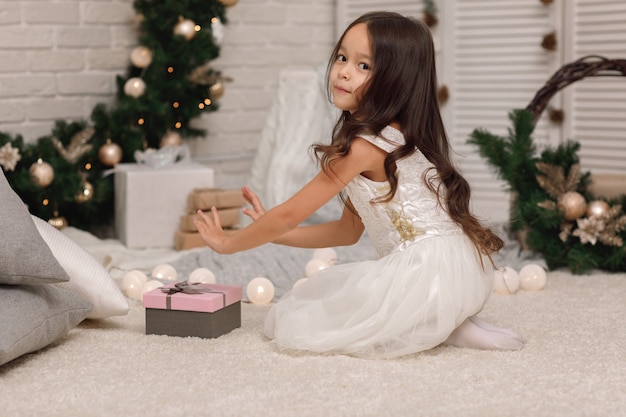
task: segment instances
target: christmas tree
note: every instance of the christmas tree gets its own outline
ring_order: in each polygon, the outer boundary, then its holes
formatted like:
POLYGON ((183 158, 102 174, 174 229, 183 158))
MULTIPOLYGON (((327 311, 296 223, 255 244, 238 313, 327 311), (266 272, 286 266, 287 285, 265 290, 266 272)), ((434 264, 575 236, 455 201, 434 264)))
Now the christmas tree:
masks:
POLYGON ((114 213, 114 195, 112 175, 102 175, 120 162, 134 162, 135 152, 166 146, 179 146, 184 139, 204 135, 203 131, 192 126, 190 122, 202 113, 217 110, 217 102, 224 92, 223 78, 220 72, 211 69, 210 62, 218 56, 226 17, 226 8, 236 4, 238 0, 135 0, 139 35, 138 46, 130 52, 130 64, 124 77, 117 76, 117 92, 114 103, 110 106, 99 104, 92 111, 90 121, 57 121, 50 135, 39 138, 35 143, 24 143, 22 136, 0 133, 0 163, 9 182, 29 208, 30 212, 60 228, 67 224, 90 231, 112 224, 114 213))

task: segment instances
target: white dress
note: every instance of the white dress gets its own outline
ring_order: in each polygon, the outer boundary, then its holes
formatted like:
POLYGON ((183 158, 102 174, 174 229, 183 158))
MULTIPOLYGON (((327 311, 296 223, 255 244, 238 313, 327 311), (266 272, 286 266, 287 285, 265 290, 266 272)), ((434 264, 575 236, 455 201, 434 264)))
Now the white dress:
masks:
MULTIPOLYGON (((489 260, 483 257, 483 263, 470 240, 439 205, 436 197, 423 182, 423 174, 432 164, 417 150, 411 156, 397 162, 399 185, 393 200, 388 203, 369 203, 373 199, 388 192, 388 182, 375 182, 360 175, 347 185, 346 191, 361 218, 379 256, 378 260, 336 265, 322 270, 283 296, 270 310, 265 322, 264 332, 281 349, 305 350, 319 353, 342 354, 372 358, 390 358, 430 349, 444 342, 458 325, 481 310, 492 290, 493 269, 489 260)), ((397 129, 386 127, 381 137, 361 136, 388 153, 404 142, 404 137, 397 129)))

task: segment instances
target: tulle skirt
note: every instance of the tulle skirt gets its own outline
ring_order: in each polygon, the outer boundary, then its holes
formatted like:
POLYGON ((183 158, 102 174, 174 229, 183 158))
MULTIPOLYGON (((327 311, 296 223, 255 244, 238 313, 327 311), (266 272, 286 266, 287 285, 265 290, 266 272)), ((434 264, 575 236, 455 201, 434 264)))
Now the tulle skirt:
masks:
POLYGON ((265 321, 264 332, 279 349, 291 349, 330 354, 344 354, 369 358, 392 358, 430 349, 444 342, 455 328, 467 318, 477 314, 483 307, 492 290, 493 270, 490 260, 484 257, 482 262, 474 246, 465 235, 428 236, 401 251, 397 251, 377 260, 337 265, 322 270, 297 287, 288 292, 271 308, 265 321))

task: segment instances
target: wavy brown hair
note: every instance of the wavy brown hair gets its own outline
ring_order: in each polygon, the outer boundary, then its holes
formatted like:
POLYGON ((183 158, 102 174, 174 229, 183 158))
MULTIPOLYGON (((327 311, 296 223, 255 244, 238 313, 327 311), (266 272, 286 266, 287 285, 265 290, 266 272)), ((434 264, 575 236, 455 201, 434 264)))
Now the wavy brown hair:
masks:
MULTIPOLYGON (((313 147, 323 170, 331 170, 331 162, 348 154, 355 138, 366 133, 380 135, 383 128, 393 123, 398 123, 406 143, 387 155, 384 164, 385 172, 390 185, 390 192, 375 202, 389 202, 396 192, 398 185, 396 162, 419 149, 433 165, 440 180, 437 186, 425 180, 426 185, 438 196, 441 205, 472 241, 480 253, 489 256, 503 247, 503 241, 489 229, 484 227, 471 213, 469 207, 471 193, 469 184, 455 168, 450 157, 450 146, 439 109, 436 90, 437 82, 433 41, 428 27, 420 21, 390 12, 372 12, 359 17, 349 25, 335 47, 328 64, 327 71, 329 76, 346 32, 354 26, 361 23, 366 24, 370 40, 373 61, 368 78, 362 87, 358 110, 352 113, 344 111, 335 125, 331 145, 317 144, 313 147)), ((326 89, 331 102, 331 81, 328 75, 326 89)))

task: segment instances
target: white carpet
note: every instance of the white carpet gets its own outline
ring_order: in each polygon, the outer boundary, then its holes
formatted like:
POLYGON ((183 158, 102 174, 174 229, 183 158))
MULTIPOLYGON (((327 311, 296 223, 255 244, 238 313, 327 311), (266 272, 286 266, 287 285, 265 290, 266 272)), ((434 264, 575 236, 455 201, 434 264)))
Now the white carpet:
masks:
POLYGON ((520 352, 494 352, 445 347, 395 360, 372 361, 343 356, 291 355, 275 353, 261 334, 262 322, 268 307, 242 304, 243 327, 217 339, 181 338, 145 335, 144 309, 135 301, 128 316, 84 323, 49 348, 18 359, 0 368, 0 408, 2 416, 273 416, 499 416, 626 416, 626 325, 626 274, 602 274, 575 276, 562 272, 549 273, 547 287, 539 292, 520 292, 512 296, 493 295, 481 316, 494 324, 509 326, 527 338, 527 346, 520 352))

